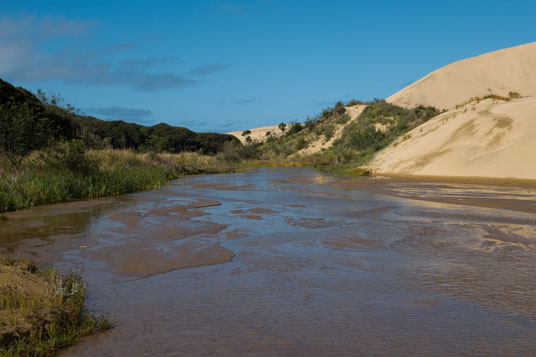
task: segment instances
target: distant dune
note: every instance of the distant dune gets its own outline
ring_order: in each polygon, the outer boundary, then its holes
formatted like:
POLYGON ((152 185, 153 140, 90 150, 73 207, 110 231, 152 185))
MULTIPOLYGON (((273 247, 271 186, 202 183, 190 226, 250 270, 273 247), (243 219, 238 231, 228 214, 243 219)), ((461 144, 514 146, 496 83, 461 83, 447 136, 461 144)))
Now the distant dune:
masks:
POLYGON ((505 102, 488 99, 484 101, 470 103, 460 108, 439 115, 400 138, 377 155, 369 167, 375 173, 456 176, 506 177, 528 179, 536 179, 536 97, 530 97, 505 102))
POLYGON ((472 97, 481 96, 492 93, 505 96, 510 92, 517 92, 523 96, 536 96, 536 42, 500 50, 458 61, 438 69, 416 82, 389 97, 386 101, 401 106, 411 108, 420 104, 433 106, 439 109, 451 109, 472 97))
POLYGON ((262 142, 267 139, 267 133, 269 133, 275 137, 282 135, 282 131, 279 129, 278 125, 272 125, 274 126, 269 126, 249 129, 250 133, 246 135, 242 135, 244 131, 235 131, 226 133, 226 134, 235 136, 237 138, 244 144, 246 143, 246 139, 249 135, 252 141, 257 141, 262 142))
MULTIPOLYGON (((399 138, 395 142, 376 154, 372 162, 367 165, 372 172, 378 174, 428 175, 441 176, 461 176, 529 179, 536 180, 536 42, 489 53, 455 62, 433 72, 390 97, 385 101, 407 108, 413 108, 418 105, 433 106, 446 111, 399 138)), ((303 155, 312 154, 330 148, 347 124, 336 125, 332 139, 327 140, 322 136, 307 138, 309 145, 297 154, 303 155)), ((252 140, 265 141, 267 131, 277 135, 283 134, 277 126, 252 129, 249 135, 252 140)), ((350 122, 356 119, 366 106, 358 105, 346 108, 351 118, 350 122)), ((247 137, 238 132, 230 132, 244 143, 247 137)))

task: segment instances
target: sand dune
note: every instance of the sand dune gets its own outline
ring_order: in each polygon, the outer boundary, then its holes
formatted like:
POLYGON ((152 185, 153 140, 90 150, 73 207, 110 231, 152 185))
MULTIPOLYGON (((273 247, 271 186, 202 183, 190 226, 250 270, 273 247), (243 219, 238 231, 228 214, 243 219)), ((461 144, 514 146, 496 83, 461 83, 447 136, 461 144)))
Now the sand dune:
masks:
POLYGON ((350 115, 350 120, 344 124, 336 124, 335 133, 330 139, 326 141, 323 136, 321 136, 314 138, 307 138, 311 141, 308 146, 297 153, 299 155, 308 155, 316 153, 321 151, 325 149, 331 148, 334 142, 341 137, 344 130, 351 122, 357 119, 357 118, 362 112, 365 109, 366 105, 356 105, 352 106, 346 107, 346 114, 350 115))
POLYGON ((506 177, 530 179, 536 179, 536 97, 531 97, 499 103, 490 99, 483 101, 470 103, 456 110, 449 111, 434 118, 402 137, 378 154, 368 167, 375 173, 384 173, 428 175, 497 177, 506 177))
POLYGON ((452 63, 433 72, 416 82, 389 97, 387 101, 397 105, 410 108, 420 104, 433 106, 440 109, 450 109, 472 97, 481 96, 492 93, 505 96, 511 91, 517 92, 523 96, 536 96, 536 42, 496 51, 452 63))
MULTIPOLYGON (((387 99, 387 101, 403 107, 414 107, 421 104, 449 110, 397 139, 392 145, 379 152, 368 166, 374 173, 445 176, 473 176, 497 178, 515 178, 536 180, 536 42, 489 53, 452 63, 433 72, 387 99), (496 99, 474 100, 469 102, 469 98, 482 97, 491 94, 507 97, 510 92, 518 92, 523 98, 506 101, 496 99)), ((307 148, 298 154, 311 154, 330 147, 342 132, 344 125, 337 125, 334 137, 330 140, 312 138, 307 148)), ((266 132, 271 131, 276 135, 282 134, 277 126, 251 129, 250 139, 262 141, 266 139, 266 132)), ((354 121, 364 106, 346 108, 354 121)), ((241 132, 230 132, 243 142, 247 139, 241 132)))
POLYGON ((250 129, 249 130, 251 133, 247 135, 242 135, 244 131, 236 131, 225 133, 237 137, 244 145, 246 143, 246 139, 249 135, 252 141, 257 141, 264 142, 267 138, 267 133, 269 132, 275 137, 280 136, 284 133, 279 129, 278 125, 272 125, 274 126, 269 126, 250 129))

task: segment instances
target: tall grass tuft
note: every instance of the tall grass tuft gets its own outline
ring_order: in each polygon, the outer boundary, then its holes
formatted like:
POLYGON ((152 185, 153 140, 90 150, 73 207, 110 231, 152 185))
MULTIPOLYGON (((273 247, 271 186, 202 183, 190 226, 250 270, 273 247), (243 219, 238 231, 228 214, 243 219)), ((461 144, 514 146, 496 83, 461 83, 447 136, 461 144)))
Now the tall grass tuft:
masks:
POLYGON ((3 327, 0 334, 0 356, 38 356, 49 355, 59 348, 65 347, 77 341, 81 337, 111 328, 109 319, 91 316, 85 311, 84 304, 86 285, 78 271, 69 271, 61 275, 53 268, 39 269, 35 263, 28 261, 5 259, 0 264, 0 275, 5 275, 1 280, 8 283, 0 288, 0 317, 3 327))
POLYGON ((141 154, 126 150, 113 150, 90 150, 82 154, 76 167, 65 166, 61 160, 43 158, 43 153, 36 153, 16 168, 6 160, 0 161, 0 213, 31 207, 42 204, 115 195, 158 188, 172 179, 189 174, 228 172, 237 169, 239 164, 219 159, 215 156, 205 156, 189 152, 177 154, 141 154))

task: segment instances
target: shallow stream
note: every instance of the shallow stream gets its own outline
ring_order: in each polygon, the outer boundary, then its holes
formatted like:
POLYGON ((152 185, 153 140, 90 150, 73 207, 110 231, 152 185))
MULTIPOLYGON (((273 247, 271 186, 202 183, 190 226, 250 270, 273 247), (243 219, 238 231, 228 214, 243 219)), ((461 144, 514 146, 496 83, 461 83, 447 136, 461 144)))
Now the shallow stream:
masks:
POLYGON ((9 219, 0 222, 0 247, 6 251, 63 267, 80 266, 88 283, 88 307, 94 312, 108 314, 114 322, 114 330, 85 338, 61 355, 103 356, 108 355, 354 355, 536 355, 536 194, 534 189, 456 184, 405 182, 369 178, 341 179, 306 168, 261 168, 241 173, 180 178, 161 190, 125 195, 117 198, 45 206, 8 215, 9 219))

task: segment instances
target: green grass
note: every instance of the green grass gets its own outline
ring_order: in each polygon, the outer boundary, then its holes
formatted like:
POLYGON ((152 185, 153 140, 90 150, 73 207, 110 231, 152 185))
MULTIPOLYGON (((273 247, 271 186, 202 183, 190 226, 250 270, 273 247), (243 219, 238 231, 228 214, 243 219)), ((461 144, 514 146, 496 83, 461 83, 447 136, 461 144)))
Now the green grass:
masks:
POLYGON ((106 318, 90 316, 85 310, 84 305, 86 285, 78 271, 71 271, 61 274, 52 268, 41 269, 33 262, 26 260, 3 259, 0 263, 0 273, 1 281, 6 284, 0 288, 0 315, 2 326, 2 333, 0 337, 0 356, 39 356, 50 355, 57 349, 73 344, 81 337, 109 329, 112 323, 106 318))
POLYGON ((168 154, 140 154, 126 150, 92 150, 85 153, 82 159, 86 162, 77 169, 71 169, 41 160, 39 155, 35 154, 30 158, 26 159, 20 167, 15 167, 5 160, 0 163, 0 213, 31 207, 42 204, 68 201, 78 199, 84 199, 121 194, 143 190, 155 189, 160 187, 171 179, 190 174, 216 173, 232 171, 238 169, 238 164, 223 160, 216 156, 205 156, 194 153, 168 154))
POLYGON ((358 168, 353 168, 347 169, 343 171, 343 174, 347 176, 368 176, 370 175, 370 171, 368 169, 361 167, 356 167, 358 168))

